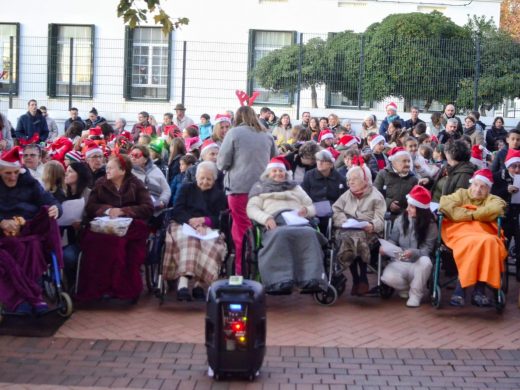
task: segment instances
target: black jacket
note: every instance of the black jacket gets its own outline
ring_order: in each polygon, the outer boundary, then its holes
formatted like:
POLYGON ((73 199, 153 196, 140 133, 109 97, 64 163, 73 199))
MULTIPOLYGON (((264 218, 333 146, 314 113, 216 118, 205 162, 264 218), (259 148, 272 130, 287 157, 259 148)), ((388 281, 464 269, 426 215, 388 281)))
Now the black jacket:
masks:
POLYGON ((191 182, 189 183, 184 183, 181 188, 172 213, 172 217, 174 221, 180 224, 188 223, 189 219, 196 217, 210 217, 212 224, 212 228, 219 228, 219 216, 221 212, 227 208, 227 199, 223 190, 219 189, 214 186, 212 189, 205 191, 200 190, 196 183, 191 182))
POLYGON ((494 127, 493 127, 486 132, 486 146, 489 151, 493 152, 497 150, 497 141, 501 140, 505 141, 507 137, 508 133, 504 128, 498 129, 494 127))
POLYGON ((323 176, 316 168, 306 172, 303 180, 302 187, 312 200, 313 202, 317 202, 325 200, 329 200, 333 204, 346 190, 346 178, 341 176, 341 175, 337 170, 333 169, 328 177, 323 176))
POLYGON ((457 190, 461 188, 467 189, 470 185, 469 181, 474 173, 477 169, 475 165, 470 162, 459 162, 456 166, 452 167, 453 166, 447 166, 448 175, 446 181, 443 186, 442 195, 448 195, 453 193, 457 190))
POLYGON ((15 216, 21 216, 28 220, 34 218, 42 206, 58 206, 60 216, 63 211, 60 204, 49 192, 45 191, 38 181, 32 177, 28 171, 19 175, 17 183, 14 187, 7 187, 0 178, 0 220, 5 219, 9 219, 15 216))
POLYGON ((384 196, 388 210, 389 210, 390 204, 394 201, 398 202, 402 212, 407 206, 406 196, 418 181, 417 177, 410 171, 408 175, 404 177, 399 176, 394 170, 390 163, 385 169, 379 171, 374 182, 374 185, 377 189, 384 196))

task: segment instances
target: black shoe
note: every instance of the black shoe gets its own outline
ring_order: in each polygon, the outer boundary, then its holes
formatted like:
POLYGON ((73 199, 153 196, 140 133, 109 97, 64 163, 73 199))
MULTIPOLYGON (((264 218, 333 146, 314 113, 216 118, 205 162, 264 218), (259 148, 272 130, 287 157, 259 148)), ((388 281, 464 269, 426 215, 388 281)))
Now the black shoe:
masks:
POLYGON ((180 301, 191 301, 192 299, 191 295, 188 288, 186 287, 185 287, 178 290, 177 291, 177 300, 180 301))
POLYGON ((292 292, 293 286, 293 282, 291 281, 286 281, 288 282, 284 282, 277 284, 275 284, 266 289, 266 293, 270 295, 290 295, 292 292))
POLYGON ((203 288, 199 286, 192 288, 192 296, 195 301, 204 301, 205 299, 205 293, 203 288))
POLYGON ((302 284, 300 291, 301 294, 311 294, 317 292, 323 291, 318 280, 312 280, 302 284))

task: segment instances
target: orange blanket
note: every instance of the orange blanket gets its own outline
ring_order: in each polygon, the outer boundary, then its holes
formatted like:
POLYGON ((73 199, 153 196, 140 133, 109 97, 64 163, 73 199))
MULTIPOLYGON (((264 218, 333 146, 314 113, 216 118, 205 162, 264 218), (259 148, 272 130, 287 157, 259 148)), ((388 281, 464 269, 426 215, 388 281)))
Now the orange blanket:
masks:
POLYGON ((460 283, 463 288, 473 285, 478 281, 484 282, 490 286, 497 289, 500 287, 500 275, 505 269, 504 259, 505 261, 507 253, 505 246, 501 238, 497 235, 498 229, 497 224, 474 221, 468 222, 452 222, 446 219, 442 223, 441 233, 443 241, 453 252, 454 259, 458 270, 460 283))

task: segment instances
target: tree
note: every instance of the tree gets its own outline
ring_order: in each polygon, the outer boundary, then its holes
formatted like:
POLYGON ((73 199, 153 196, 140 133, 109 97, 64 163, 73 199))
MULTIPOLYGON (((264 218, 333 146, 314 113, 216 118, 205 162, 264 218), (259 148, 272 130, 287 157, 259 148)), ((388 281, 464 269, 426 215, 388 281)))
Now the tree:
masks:
MULTIPOLYGON (((489 110, 494 106, 502 103, 504 99, 513 99, 520 96, 520 43, 514 41, 513 37, 506 32, 498 30, 492 19, 474 17, 469 19, 465 27, 471 34, 475 42, 475 46, 480 48, 480 61, 477 97, 477 105, 482 111, 485 109, 489 110)), ((461 80, 457 100, 458 105, 462 108, 474 109, 474 81, 473 77, 461 80)))
POLYGON ((316 88, 326 82, 326 77, 327 73, 326 68, 327 63, 325 49, 325 42, 320 38, 313 38, 303 45, 291 45, 275 50, 260 59, 257 63, 253 72, 253 76, 261 87, 277 92, 282 91, 295 92, 298 87, 300 56, 301 49, 301 89, 311 89, 312 108, 317 108, 317 97, 316 88))
POLYGON ((390 15, 381 22, 369 26, 366 32, 365 59, 365 74, 363 88, 365 100, 380 100, 388 96, 397 96, 405 99, 405 107, 407 111, 413 99, 421 99, 426 101, 425 108, 428 109, 434 99, 443 103, 453 101, 457 95, 457 88, 459 80, 473 73, 473 45, 467 30, 457 25, 439 12, 435 11, 429 14, 415 13, 390 15))
POLYGON ((146 23, 148 20, 148 15, 153 14, 154 23, 162 25, 162 30, 165 35, 178 28, 182 25, 186 25, 189 23, 189 19, 184 17, 175 19, 172 19, 164 10, 160 5, 161 0, 119 0, 117 11, 118 17, 123 17, 124 23, 129 25, 130 28, 134 28, 142 23, 146 23), (144 3, 145 8, 140 8, 139 3, 144 3))
POLYGON ((503 0, 501 5, 501 9, 500 28, 511 35, 515 40, 520 41, 520 0, 503 0))

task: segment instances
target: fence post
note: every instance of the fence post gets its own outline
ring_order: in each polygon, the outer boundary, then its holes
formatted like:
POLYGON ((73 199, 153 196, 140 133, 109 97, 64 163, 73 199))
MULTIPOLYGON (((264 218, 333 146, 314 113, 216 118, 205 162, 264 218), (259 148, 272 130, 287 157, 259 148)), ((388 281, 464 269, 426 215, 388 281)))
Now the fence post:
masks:
POLYGON ((473 108, 474 112, 479 110, 478 103, 478 92, 480 73, 481 58, 481 54, 480 37, 477 37, 476 42, 476 57, 475 66, 474 87, 473 108))
POLYGON ((74 38, 70 38, 69 55, 69 84, 68 88, 69 96, 68 102, 69 104, 68 108, 72 107, 72 97, 73 77, 73 44, 74 38))
POLYGON ((360 62, 359 66, 358 87, 357 95, 358 105, 358 110, 360 110, 362 105, 362 85, 363 81, 364 65, 364 47, 365 39, 363 34, 361 35, 360 46, 360 62))
POLYGON ((181 103, 184 104, 185 102, 185 94, 186 74, 186 62, 187 46, 187 42, 183 40, 183 57, 182 74, 181 95, 181 103))
POLYGON ((297 104, 296 119, 300 119, 300 107, 301 91, 302 73, 303 51, 303 33, 300 33, 299 50, 298 70, 297 99, 297 104))
POLYGON ((13 81, 14 53, 14 37, 10 35, 9 40, 9 109, 13 109, 13 96, 12 98, 13 92, 12 94, 13 81))

